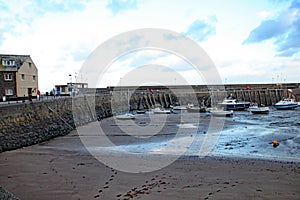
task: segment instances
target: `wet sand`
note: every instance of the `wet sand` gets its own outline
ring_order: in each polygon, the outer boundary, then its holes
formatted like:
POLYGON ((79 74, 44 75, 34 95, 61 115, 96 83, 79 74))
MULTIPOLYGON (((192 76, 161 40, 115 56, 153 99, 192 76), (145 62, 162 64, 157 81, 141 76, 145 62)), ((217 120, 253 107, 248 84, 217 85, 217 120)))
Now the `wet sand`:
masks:
MULTIPOLYGON (((40 144, 0 154, 0 185, 21 199, 171 199, 270 199, 299 199, 300 195, 300 162, 271 161, 271 160, 235 158, 209 156, 202 158, 195 156, 182 156, 170 165, 152 172, 144 173, 126 173, 107 166, 95 159, 83 146, 77 132, 74 131, 68 135, 40 144)), ((111 134, 110 138, 116 144, 139 143, 141 139, 122 134, 114 124, 111 118, 101 122, 111 134)), ((156 161, 164 161, 172 156, 164 155, 147 155, 134 152, 131 157, 141 158, 155 156, 156 161)), ((126 158, 126 153, 120 154, 109 151, 101 153, 115 160, 126 158)), ((165 128, 170 133, 174 131, 172 127, 179 119, 175 117, 168 120, 168 124, 165 128)), ((168 139, 173 136, 162 131, 153 141, 168 139)), ((205 116, 200 122, 201 126, 198 132, 202 132, 206 130, 205 116)), ((94 133, 88 135, 80 136, 94 141, 94 133)), ((230 127, 233 122, 226 122, 225 128, 230 127)), ((141 119, 142 124, 147 123, 141 119)), ((152 125, 149 130, 156 127, 152 125)), ((187 134, 191 131, 186 129, 187 134)))

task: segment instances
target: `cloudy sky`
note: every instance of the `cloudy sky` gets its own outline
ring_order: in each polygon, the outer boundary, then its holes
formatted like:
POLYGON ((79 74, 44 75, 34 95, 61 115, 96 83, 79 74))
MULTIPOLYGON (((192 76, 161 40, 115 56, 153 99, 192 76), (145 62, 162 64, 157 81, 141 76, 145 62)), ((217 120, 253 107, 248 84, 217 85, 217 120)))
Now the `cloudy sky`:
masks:
MULTIPOLYGON (((255 83, 300 82, 300 0, 253 0, 249 1, 231 0, 92 0, 0 0, 1 17, 0 22, 0 54, 19 54, 30 55, 39 69, 39 86, 42 91, 50 90, 56 84, 64 84, 70 81, 69 74, 72 74, 73 81, 86 81, 77 76, 84 62, 97 47, 106 41, 119 34, 136 29, 147 28, 158 28, 170 30, 182 34, 196 42, 203 48, 215 64, 224 83, 255 83)), ((167 66, 176 71, 191 84, 201 84, 201 80, 195 74, 192 67, 178 56, 158 50, 141 50, 124 56, 113 61, 105 77, 101 81, 101 86, 118 84, 123 76, 134 68, 149 64, 155 64, 167 66)), ((170 78, 170 84, 182 84, 175 78, 170 78)))

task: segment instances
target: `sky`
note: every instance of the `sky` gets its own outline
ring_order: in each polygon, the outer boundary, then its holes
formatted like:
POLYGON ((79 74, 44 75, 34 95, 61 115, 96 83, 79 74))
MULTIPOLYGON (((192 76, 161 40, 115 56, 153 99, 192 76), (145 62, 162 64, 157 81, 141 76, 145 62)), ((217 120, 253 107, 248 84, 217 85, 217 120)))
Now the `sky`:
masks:
MULTIPOLYGON (((0 54, 7 54, 30 55, 39 71, 39 87, 41 91, 48 91, 58 84, 65 84, 69 82, 89 82, 88 78, 80 79, 79 72, 85 62, 98 46, 120 34, 137 29, 148 28, 164 29, 174 31, 196 42, 207 54, 215 65, 224 84, 235 83, 265 83, 300 82, 300 0, 209 0, 83 0, 0 0, 0 54)), ((129 53, 113 61, 97 86, 103 87, 121 84, 122 78, 129 72, 142 66, 150 64, 162 65, 174 70, 190 84, 203 84, 203 80, 195 74, 195 69, 181 57, 165 51, 145 49, 129 53)), ((171 77, 168 84, 184 84, 175 77, 171 77)))

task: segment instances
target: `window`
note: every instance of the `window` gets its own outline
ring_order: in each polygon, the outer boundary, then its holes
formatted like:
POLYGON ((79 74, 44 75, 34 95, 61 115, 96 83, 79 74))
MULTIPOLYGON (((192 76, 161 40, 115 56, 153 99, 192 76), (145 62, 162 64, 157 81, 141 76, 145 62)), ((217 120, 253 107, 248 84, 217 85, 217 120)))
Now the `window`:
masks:
POLYGON ((35 81, 36 78, 34 74, 32 77, 32 81, 35 81))
POLYGON ((32 64, 30 63, 28 63, 28 68, 30 69, 32 64))
POLYGON ((2 60, 2 65, 5 66, 15 66, 15 61, 13 60, 2 60))
POLYGON ((23 74, 21 74, 21 80, 25 80, 25 75, 23 74))
POLYGON ((10 66, 14 66, 15 65, 15 61, 14 60, 10 60, 9 62, 8 60, 8 65, 10 66))
POLYGON ((4 74, 4 80, 9 81, 13 80, 12 79, 12 74, 8 73, 6 74, 4 74))
POLYGON ((11 89, 5 89, 5 94, 6 96, 13 95, 13 90, 11 89))
POLYGON ((2 65, 5 66, 7 65, 7 60, 2 60, 2 65))
POLYGON ((64 85, 62 88, 61 86, 61 92, 64 93, 66 92, 65 89, 64 85))

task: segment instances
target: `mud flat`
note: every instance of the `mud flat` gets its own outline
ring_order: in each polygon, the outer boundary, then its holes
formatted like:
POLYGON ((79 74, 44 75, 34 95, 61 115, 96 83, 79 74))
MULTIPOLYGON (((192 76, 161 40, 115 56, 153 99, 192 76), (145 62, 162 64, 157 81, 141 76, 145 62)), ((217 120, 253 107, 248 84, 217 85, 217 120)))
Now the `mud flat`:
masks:
MULTIPOLYGON (((242 199, 300 199, 300 163, 296 161, 275 161, 262 159, 209 156, 202 157, 183 154, 178 159, 176 154, 160 151, 154 151, 161 142, 172 141, 178 131, 178 125, 183 123, 180 115, 172 114, 167 118, 165 123, 155 136, 151 135, 163 121, 161 116, 154 117, 149 121, 149 117, 140 117, 133 123, 146 127, 143 137, 137 137, 135 131, 137 127, 127 122, 117 125, 117 122, 110 118, 81 127, 86 129, 88 134, 74 131, 67 135, 43 143, 12 151, 0 153, 0 185, 20 199, 138 199, 242 199), (121 160, 140 160, 137 169, 148 169, 149 159, 159 163, 171 160, 176 157, 173 162, 166 166, 146 173, 132 173, 124 172, 132 162, 117 164, 121 160), (95 137, 101 137, 94 131, 93 126, 100 125, 114 146, 113 148, 108 143, 100 144, 96 142, 95 137), (96 150, 104 158, 110 158, 111 163, 115 164, 106 165, 98 160, 87 151, 96 150), (143 150, 138 151, 127 148, 137 144, 142 148, 148 143, 154 144, 151 152, 143 150), (90 146, 84 146, 82 141, 90 141, 90 146), (125 132, 120 127, 129 128, 125 132), (124 147, 122 152, 117 150, 124 147)), ((190 116, 184 120, 184 124, 197 124, 197 128, 188 128, 182 129, 183 136, 176 141, 189 137, 193 137, 194 133, 203 135, 201 142, 207 134, 210 117, 201 114, 200 118, 190 116)), ((224 128, 229 130, 232 126, 236 126, 241 122, 226 120, 224 128)))

